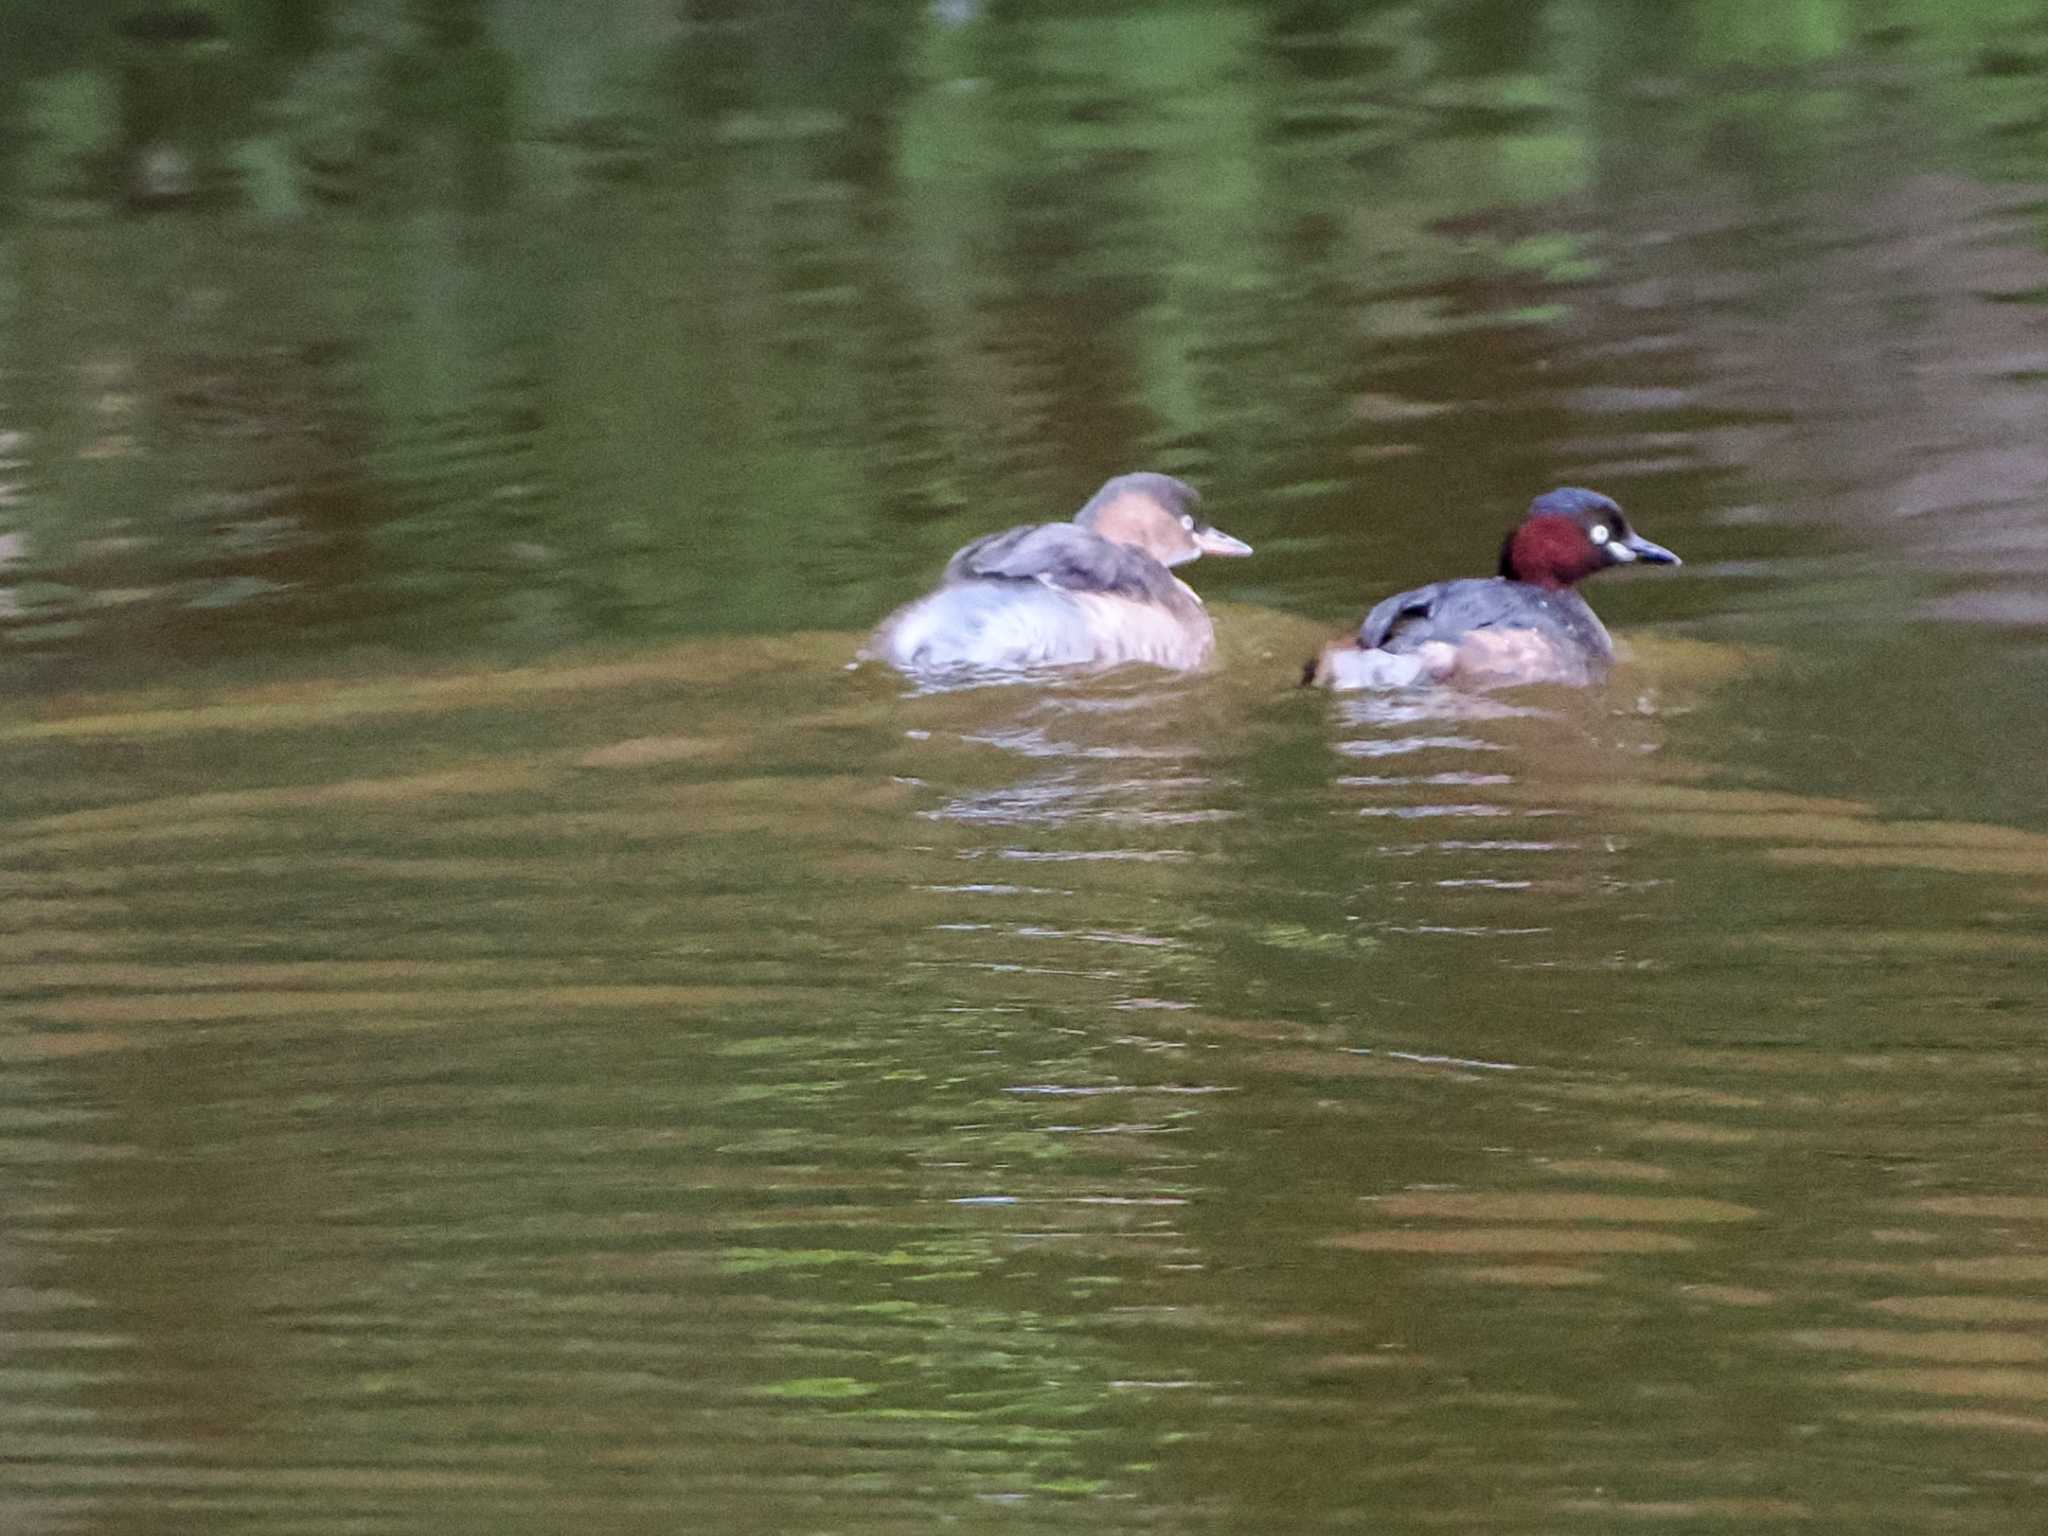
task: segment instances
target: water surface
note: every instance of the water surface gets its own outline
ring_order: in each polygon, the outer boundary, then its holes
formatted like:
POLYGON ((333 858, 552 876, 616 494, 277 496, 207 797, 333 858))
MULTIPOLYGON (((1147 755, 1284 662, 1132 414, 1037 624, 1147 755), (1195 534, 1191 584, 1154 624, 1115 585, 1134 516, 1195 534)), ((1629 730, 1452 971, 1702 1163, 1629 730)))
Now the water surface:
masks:
POLYGON ((2048 877, 2040 453, 2044 34, 2021 7, 1522 6, 602 8, 581 26, 516 3, 452 8, 434 28, 364 5, 295 25, 84 14, 17 51, 4 382, 7 709, 1 712, 0 1525, 25 1531, 1508 1531, 2022 1529, 2038 1518, 2048 1406, 2048 1176, 2039 1171, 2048 877), (851 661, 864 629, 980 531, 1071 510, 1108 473, 1139 466, 1188 475, 1257 558, 1194 567, 1223 639, 1216 668, 932 693, 851 661), (1555 482, 1596 484, 1689 563, 1591 589, 1630 655, 1604 690, 1328 697, 1294 688, 1301 658, 1393 586, 1485 566, 1520 503, 1555 482))

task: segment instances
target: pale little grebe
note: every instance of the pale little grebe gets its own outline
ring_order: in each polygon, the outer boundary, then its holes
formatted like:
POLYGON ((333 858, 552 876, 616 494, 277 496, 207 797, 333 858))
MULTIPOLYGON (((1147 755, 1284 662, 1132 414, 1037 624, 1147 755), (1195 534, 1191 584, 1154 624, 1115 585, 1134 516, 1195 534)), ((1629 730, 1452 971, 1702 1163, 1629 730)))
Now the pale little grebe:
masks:
POLYGON ((1158 473, 1131 473, 1109 480, 1069 522, 1021 526, 977 539, 951 557, 937 589, 897 610, 878 627, 865 652, 909 673, 925 674, 964 670, 1004 671, 1141 662, 1184 670, 1202 666, 1213 650, 1213 627, 1201 599, 1168 569, 1207 554, 1250 555, 1251 547, 1198 518, 1199 494, 1180 480, 1158 473))

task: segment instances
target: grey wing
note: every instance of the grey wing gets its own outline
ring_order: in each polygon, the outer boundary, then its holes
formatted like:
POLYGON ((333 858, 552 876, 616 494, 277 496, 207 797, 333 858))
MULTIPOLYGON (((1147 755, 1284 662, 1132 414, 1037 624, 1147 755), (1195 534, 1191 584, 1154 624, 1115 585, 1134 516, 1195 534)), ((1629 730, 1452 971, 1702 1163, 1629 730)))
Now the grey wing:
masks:
POLYGON ((1368 649, 1397 649, 1439 638, 1437 631, 1443 628, 1438 610, 1452 583, 1435 583, 1385 598, 1370 611, 1359 629, 1359 644, 1368 649))
POLYGON ((1371 611, 1361 628, 1361 645, 1403 653, 1433 641, 1456 643, 1460 637, 1476 630, 1537 628, 1566 634, 1590 653, 1604 659, 1612 658, 1612 643, 1604 627, 1581 597, 1572 591, 1548 592, 1497 578, 1465 578, 1432 584, 1385 600, 1371 611))
POLYGON ((1033 580, 1072 591, 1111 593, 1138 598, 1165 599, 1175 583, 1164 567, 1143 552, 1112 542, 1069 522, 1018 527, 981 538, 960 549, 947 565, 944 578, 948 583, 972 580, 1033 580))
POLYGON ((948 583, 985 578, 999 578, 1007 574, 1026 575, 1022 568, 1029 558, 1028 548, 1020 555, 1020 546, 1026 546, 1039 529, 1036 525, 1013 528, 976 539, 955 552, 944 569, 943 580, 948 583))

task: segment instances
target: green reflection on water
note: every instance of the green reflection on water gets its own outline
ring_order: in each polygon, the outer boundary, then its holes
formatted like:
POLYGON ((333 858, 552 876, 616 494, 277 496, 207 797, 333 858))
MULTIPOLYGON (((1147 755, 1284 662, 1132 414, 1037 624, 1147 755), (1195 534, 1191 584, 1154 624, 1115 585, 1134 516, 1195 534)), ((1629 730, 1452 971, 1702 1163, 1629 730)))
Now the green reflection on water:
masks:
POLYGON ((110 1531, 216 1519, 280 1529, 1240 1529, 1697 1523, 2009 1530, 2041 1435, 2038 1094, 2048 860, 2042 841, 2036 551, 2041 27, 2017 5, 1154 7, 377 6, 216 7, 115 47, 113 8, 18 6, 1 19, 17 217, 1 240, 0 532, 9 659, 0 1085, 8 1519, 110 1531), (862 630, 975 533, 1068 510, 1110 470, 1185 471, 1260 557, 1193 571, 1222 635, 1215 673, 921 697, 846 664, 862 630), (1291 687, 1302 655, 1393 585, 1486 566, 1504 518, 1560 478, 1613 488, 1688 571, 1595 592, 1634 654, 1611 690, 1582 698, 1329 700, 1291 687))

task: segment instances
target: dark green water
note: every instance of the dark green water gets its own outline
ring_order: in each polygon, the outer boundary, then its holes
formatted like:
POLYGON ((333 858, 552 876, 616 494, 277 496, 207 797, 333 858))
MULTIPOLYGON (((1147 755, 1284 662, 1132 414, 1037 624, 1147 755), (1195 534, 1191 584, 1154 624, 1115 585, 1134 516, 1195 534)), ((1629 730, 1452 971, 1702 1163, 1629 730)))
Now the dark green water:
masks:
POLYGON ((16 7, 7 43, 9 214, 0 228, 0 676, 0 1531, 34 1533, 1713 1531, 2029 1531, 2048 1509, 2048 810, 2048 459, 2042 455, 2048 34, 2026 5, 723 6, 16 7), (1183 473, 1256 558, 1195 566, 1223 646, 1214 670, 927 695, 849 662, 864 630, 975 533, 1067 512, 1110 472, 1183 473), (1602 691, 1329 698, 1291 686, 1309 650, 1394 586, 1483 568, 1520 503, 1556 482, 1598 485, 1689 563, 1593 588, 1632 659, 1602 691))

